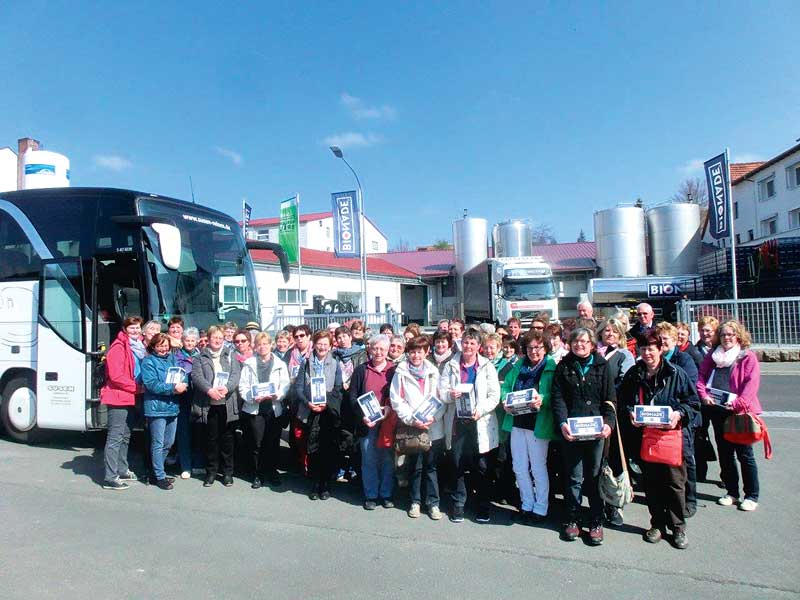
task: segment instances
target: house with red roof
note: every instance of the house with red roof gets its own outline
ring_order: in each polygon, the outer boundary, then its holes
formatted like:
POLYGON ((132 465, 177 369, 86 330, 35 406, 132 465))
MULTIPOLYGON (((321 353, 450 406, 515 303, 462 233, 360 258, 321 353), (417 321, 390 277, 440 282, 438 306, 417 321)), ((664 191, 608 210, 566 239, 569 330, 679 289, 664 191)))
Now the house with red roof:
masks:
MULTIPOLYGON (((299 240, 300 247, 329 252, 334 251, 334 241, 333 234, 334 228, 332 212, 315 212, 300 215, 299 240)), ((278 242, 280 217, 270 217, 250 220, 247 233, 248 238, 264 241, 278 242)), ((366 232, 365 243, 365 254, 388 252, 388 239, 366 214, 364 218, 366 232)))
MULTIPOLYGON (((730 166, 735 238, 737 245, 753 245, 777 238, 800 236, 800 143, 766 161, 743 163, 734 163, 730 166)), ((727 239, 715 240, 706 231, 704 241, 719 247, 730 245, 727 239)))

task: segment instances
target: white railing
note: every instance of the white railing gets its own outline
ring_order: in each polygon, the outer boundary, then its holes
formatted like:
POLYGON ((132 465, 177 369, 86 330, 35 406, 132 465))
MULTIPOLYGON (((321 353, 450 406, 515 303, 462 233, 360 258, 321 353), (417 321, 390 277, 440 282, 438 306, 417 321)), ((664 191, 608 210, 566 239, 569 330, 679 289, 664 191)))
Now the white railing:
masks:
POLYGON ((712 316, 723 322, 727 320, 738 319, 749 331, 754 346, 768 346, 777 347, 800 346, 800 296, 779 298, 743 299, 736 303, 732 300, 683 301, 678 304, 680 320, 688 323, 697 322, 702 316, 712 316))
POLYGON ((392 311, 380 313, 324 313, 297 315, 275 315, 271 324, 266 325, 265 330, 277 332, 289 325, 308 324, 312 331, 328 328, 329 323, 334 322, 344 324, 353 320, 361 320, 372 333, 377 333, 381 325, 387 323, 391 325, 396 333, 400 331, 402 320, 402 314, 392 311))

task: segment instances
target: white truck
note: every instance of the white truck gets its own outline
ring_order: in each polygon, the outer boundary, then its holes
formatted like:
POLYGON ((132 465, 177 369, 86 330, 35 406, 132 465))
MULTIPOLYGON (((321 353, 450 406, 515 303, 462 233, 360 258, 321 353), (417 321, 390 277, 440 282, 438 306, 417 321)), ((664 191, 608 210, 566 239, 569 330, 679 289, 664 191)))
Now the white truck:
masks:
POLYGON ((538 313, 547 312, 551 321, 558 320, 558 293, 550 266, 541 256, 525 256, 505 258, 489 258, 464 274, 464 316, 467 321, 480 321, 504 323, 511 317, 518 317, 524 326, 529 324, 538 313))

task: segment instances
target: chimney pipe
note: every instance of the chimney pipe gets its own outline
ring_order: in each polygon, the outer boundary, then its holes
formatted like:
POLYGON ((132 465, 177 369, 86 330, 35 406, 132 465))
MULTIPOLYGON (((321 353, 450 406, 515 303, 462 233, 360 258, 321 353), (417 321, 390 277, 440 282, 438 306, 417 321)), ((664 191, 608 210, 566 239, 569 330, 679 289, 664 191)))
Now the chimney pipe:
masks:
POLYGON ((24 163, 23 158, 25 153, 29 150, 40 150, 40 141, 27 137, 18 139, 17 172, 17 190, 21 190, 24 189, 24 163))

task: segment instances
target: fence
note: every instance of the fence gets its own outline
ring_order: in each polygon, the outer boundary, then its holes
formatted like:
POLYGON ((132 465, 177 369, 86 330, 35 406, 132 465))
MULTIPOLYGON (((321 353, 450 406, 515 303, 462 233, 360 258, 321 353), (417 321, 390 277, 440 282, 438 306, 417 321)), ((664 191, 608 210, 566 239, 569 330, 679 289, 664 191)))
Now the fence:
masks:
POLYGON ((713 316, 721 322, 737 318, 749 331, 754 346, 800 346, 800 297, 748 299, 740 300, 736 304, 731 300, 697 301, 683 301, 678 304, 680 320, 688 323, 695 322, 703 316, 713 316))
POLYGON ((341 324, 356 319, 363 321, 367 328, 371 329, 373 333, 377 333, 381 325, 385 323, 390 323, 396 333, 400 330, 402 314, 392 311, 381 313, 336 313, 306 314, 301 316, 291 315, 275 315, 273 322, 266 328, 270 330, 279 331, 288 325, 298 325, 304 323, 308 324, 312 331, 328 328, 329 323, 334 322, 341 324))

